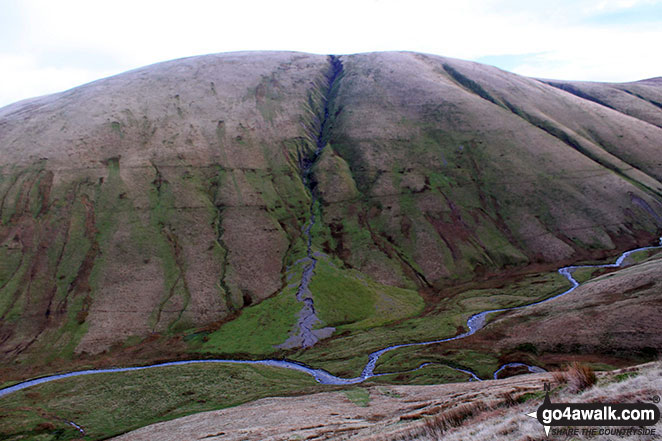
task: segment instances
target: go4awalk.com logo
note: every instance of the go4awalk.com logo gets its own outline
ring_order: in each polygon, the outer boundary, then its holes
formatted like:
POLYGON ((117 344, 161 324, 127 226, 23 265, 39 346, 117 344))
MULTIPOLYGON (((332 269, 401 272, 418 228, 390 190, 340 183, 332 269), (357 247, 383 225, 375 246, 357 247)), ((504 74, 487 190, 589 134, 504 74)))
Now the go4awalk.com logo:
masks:
MULTIPOLYGON (((536 411, 526 415, 537 419, 544 427, 546 434, 549 435, 551 430, 552 435, 573 436, 585 435, 590 437, 600 435, 624 436, 643 435, 656 435, 656 428, 652 427, 660 420, 660 411, 657 405, 650 403, 552 403, 549 397, 549 387, 546 383, 545 388, 547 392, 544 401, 536 411)), ((655 401, 659 403, 659 397, 655 397, 655 401)))

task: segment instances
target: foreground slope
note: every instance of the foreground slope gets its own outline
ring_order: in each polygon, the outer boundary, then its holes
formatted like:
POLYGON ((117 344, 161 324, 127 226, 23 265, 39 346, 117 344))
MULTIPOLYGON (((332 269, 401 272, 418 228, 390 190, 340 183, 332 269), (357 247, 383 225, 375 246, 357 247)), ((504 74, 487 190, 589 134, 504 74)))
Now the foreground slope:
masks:
MULTIPOLYGON (((657 81, 621 86, 650 98, 621 107, 604 105, 549 84, 474 63, 413 53, 380 53, 339 56, 343 73, 327 84, 333 64, 326 56, 270 52, 209 55, 157 64, 54 95, 24 101, 0 109, 0 342, 3 360, 37 365, 154 341, 170 353, 274 353, 295 329, 300 307, 293 296, 304 270, 299 262, 307 255, 305 225, 311 225, 311 251, 319 260, 310 287, 322 323, 349 333, 403 319, 442 299, 446 287, 503 271, 603 257, 652 241, 662 227, 662 185, 660 109, 651 103, 662 89, 657 81), (246 335, 264 328, 265 335, 246 335)), ((613 85, 593 85, 606 91, 613 85)))
MULTIPOLYGON (((552 402, 608 402, 629 403, 639 401, 650 402, 657 393, 662 370, 660 362, 600 375, 596 386, 578 395, 571 392, 567 385, 558 383, 556 377, 550 373, 520 376, 501 381, 423 386, 376 386, 345 391, 286 398, 267 398, 233 408, 199 414, 148 426, 113 439, 123 441, 199 439, 214 440, 286 440, 294 438, 313 440, 363 440, 368 441, 413 440, 485 440, 498 438, 506 440, 535 439, 546 439, 542 425, 525 415, 535 411, 544 399, 543 385, 548 382, 554 389, 552 402)), ((635 436, 622 439, 647 439, 635 436)), ((656 430, 660 430, 662 423, 657 423, 656 430)))

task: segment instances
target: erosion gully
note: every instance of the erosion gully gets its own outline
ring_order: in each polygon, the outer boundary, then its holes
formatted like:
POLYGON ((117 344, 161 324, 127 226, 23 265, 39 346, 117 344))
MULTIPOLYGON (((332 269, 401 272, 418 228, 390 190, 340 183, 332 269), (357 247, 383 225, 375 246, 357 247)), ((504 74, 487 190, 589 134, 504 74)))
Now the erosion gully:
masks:
POLYGON ((316 220, 314 212, 316 204, 318 200, 315 181, 313 177, 313 168, 328 142, 333 122, 332 110, 333 100, 333 91, 343 72, 343 65, 338 57, 331 55, 329 59, 329 68, 325 75, 319 102, 316 106, 319 111, 313 112, 312 120, 306 127, 310 141, 314 142, 315 148, 313 155, 301 159, 300 163, 303 183, 311 195, 308 220, 303 229, 303 233, 306 243, 306 257, 297 263, 304 265, 300 284, 297 290, 296 297, 299 302, 303 303, 297 323, 297 330, 278 348, 310 347, 319 341, 319 337, 329 337, 335 329, 333 328, 314 329, 314 325, 320 321, 316 313, 313 297, 309 287, 314 275, 314 271, 318 261, 312 248, 312 230, 316 220))
MULTIPOLYGON (((413 370, 385 373, 374 373, 376 365, 381 356, 386 353, 400 348, 431 345, 462 339, 474 334, 485 326, 487 316, 494 313, 521 309, 548 302, 573 292, 580 284, 571 274, 576 270, 582 268, 608 268, 621 267, 628 256, 635 252, 662 248, 662 237, 657 245, 638 248, 623 253, 614 263, 608 264, 572 266, 563 267, 558 270, 572 285, 569 289, 557 295, 536 302, 514 307, 488 310, 472 315, 466 322, 467 331, 452 337, 420 342, 392 345, 371 353, 360 376, 353 378, 344 378, 336 376, 322 369, 312 367, 293 361, 272 359, 254 360, 213 359, 176 361, 137 367, 98 369, 78 371, 43 377, 23 382, 0 390, 0 397, 37 385, 61 379, 93 374, 129 372, 163 367, 210 363, 257 365, 277 367, 299 371, 311 375, 318 383, 332 385, 343 385, 360 383, 374 377, 411 372, 419 370, 434 363, 423 363, 413 370)), ((326 82, 321 104, 321 111, 313 125, 314 129, 310 135, 315 140, 316 148, 312 156, 301 161, 303 183, 311 193, 310 215, 303 231, 307 246, 306 257, 303 261, 304 267, 302 277, 296 295, 298 300, 303 303, 297 324, 298 333, 292 336, 280 347, 311 347, 318 341, 319 331, 312 328, 318 322, 313 299, 309 288, 317 261, 312 248, 312 229, 315 223, 314 209, 317 199, 312 171, 314 165, 327 144, 332 123, 330 94, 342 74, 343 68, 341 61, 336 56, 329 56, 330 67, 325 77, 326 82)), ((525 367, 531 372, 545 372, 542 368, 521 363, 508 363, 501 366, 492 375, 496 380, 500 372, 509 367, 525 367)), ((450 368, 471 376, 471 380, 483 381, 471 370, 445 365, 450 368)))

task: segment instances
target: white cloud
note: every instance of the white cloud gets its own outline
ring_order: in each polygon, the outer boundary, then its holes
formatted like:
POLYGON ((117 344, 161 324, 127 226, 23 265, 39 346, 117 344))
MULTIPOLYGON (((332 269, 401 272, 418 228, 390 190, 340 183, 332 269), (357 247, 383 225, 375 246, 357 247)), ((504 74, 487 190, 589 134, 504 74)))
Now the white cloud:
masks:
POLYGON ((40 66, 34 58, 28 55, 0 54, 0 68, 3 86, 0 90, 0 105, 7 104, 26 98, 57 92, 109 75, 112 73, 98 70, 69 67, 40 66))
POLYGON ((199 54, 240 50, 294 50, 318 53, 349 53, 379 50, 412 50, 474 60, 488 55, 546 53, 518 66, 516 72, 529 75, 570 79, 625 81, 662 74, 656 45, 662 38, 662 23, 636 24, 590 21, 601 14, 618 14, 643 8, 662 8, 661 0, 559 0, 552 2, 532 2, 528 0, 466 0, 459 2, 440 0, 338 0, 330 3, 299 0, 265 1, 218 1, 118 0, 111 2, 80 0, 25 0, 12 3, 21 26, 3 26, 0 16, 0 52, 3 83, 0 90, 0 106, 16 99, 63 89, 110 74, 169 59, 199 54))
POLYGON ((528 76, 558 79, 603 81, 630 81, 658 76, 662 75, 662 59, 652 55, 656 50, 643 42, 660 41, 660 32, 641 30, 634 33, 624 35, 612 33, 610 29, 594 29, 589 31, 582 29, 569 29, 563 38, 563 50, 555 49, 535 56, 518 66, 513 68, 513 72, 528 76))

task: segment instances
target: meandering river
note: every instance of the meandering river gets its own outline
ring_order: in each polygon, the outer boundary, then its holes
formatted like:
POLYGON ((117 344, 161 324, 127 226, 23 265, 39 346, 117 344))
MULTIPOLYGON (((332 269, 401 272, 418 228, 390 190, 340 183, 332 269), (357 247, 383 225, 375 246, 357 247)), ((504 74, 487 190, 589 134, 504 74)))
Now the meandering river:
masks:
MULTIPOLYGON (((374 370, 380 357, 386 353, 403 347, 424 346, 462 339, 472 335, 485 326, 487 316, 493 313, 521 309, 551 301, 574 291, 581 284, 571 275, 575 270, 583 268, 604 268, 621 267, 627 257, 636 252, 662 248, 662 237, 657 245, 639 248, 624 252, 614 263, 608 264, 568 266, 557 270, 573 285, 569 289, 557 295, 538 301, 514 307, 488 310, 472 315, 467 321, 467 332, 451 337, 421 342, 401 344, 389 346, 369 354, 367 362, 360 376, 353 378, 346 378, 338 377, 322 369, 318 369, 292 361, 270 359, 260 360, 242 360, 222 359, 177 361, 138 367, 113 368, 77 371, 39 378, 23 382, 0 390, 0 397, 40 384, 72 377, 105 373, 120 373, 171 366, 189 365, 203 363, 218 363, 272 366, 300 371, 310 375, 321 384, 340 385, 360 383, 370 378, 379 376, 388 375, 394 373, 385 373, 375 374, 374 370)), ((532 372, 545 371, 540 368, 520 363, 509 363, 498 368, 493 375, 495 379, 503 369, 509 367, 526 367, 532 372)), ((469 374, 475 380, 481 380, 476 374, 471 371, 448 366, 454 369, 469 374)), ((398 373, 410 372, 423 368, 433 363, 424 363, 415 369, 398 373)))

